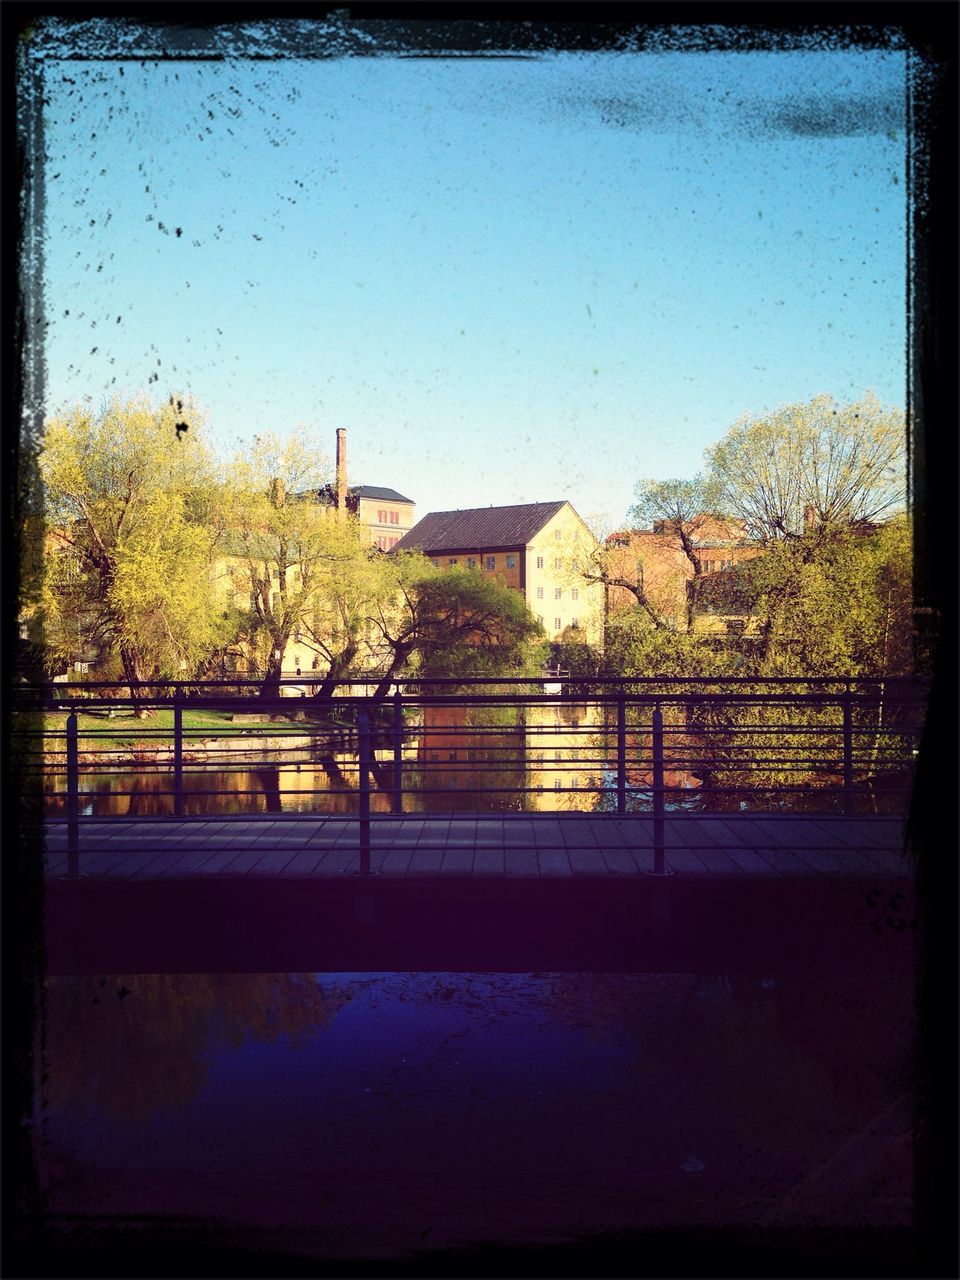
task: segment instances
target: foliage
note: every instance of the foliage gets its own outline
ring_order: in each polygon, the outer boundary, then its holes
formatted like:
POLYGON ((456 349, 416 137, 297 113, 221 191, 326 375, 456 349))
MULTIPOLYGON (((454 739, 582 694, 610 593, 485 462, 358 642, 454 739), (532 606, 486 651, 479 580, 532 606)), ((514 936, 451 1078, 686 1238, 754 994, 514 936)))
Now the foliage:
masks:
POLYGON ((743 673, 744 657, 736 648, 723 640, 683 630, 654 626, 638 609, 613 614, 608 623, 604 666, 607 674, 630 677, 671 676, 690 678, 738 675, 743 673))
POLYGON ((202 418, 194 406, 166 405, 156 409, 143 399, 127 402, 112 400, 94 414, 77 404, 49 421, 39 462, 54 534, 48 539, 45 580, 40 604, 48 646, 61 655, 75 654, 78 647, 92 646, 104 656, 115 654, 135 697, 137 684, 150 674, 177 676, 193 670, 211 649, 230 640, 208 587, 209 571, 220 531, 212 516, 217 483, 212 459, 202 440, 202 418), (189 418, 190 432, 179 434, 174 427, 181 415, 189 418))
POLYGON ((390 656, 378 693, 384 693, 394 676, 410 669, 427 678, 533 674, 541 668, 548 649, 542 629, 519 593, 475 570, 437 569, 421 556, 402 553, 389 557, 396 573, 397 597, 389 608, 381 607, 374 620, 390 656))
POLYGON ((871 533, 865 535, 850 528, 834 529, 828 537, 821 531, 775 544, 766 554, 741 566, 737 580, 740 599, 760 621, 761 642, 757 651, 757 672, 765 675, 838 676, 909 674, 913 669, 911 565, 911 537, 906 519, 900 518, 871 533))
POLYGON ((271 434, 258 437, 249 451, 230 469, 227 491, 228 538, 224 548, 229 556, 234 598, 247 602, 245 640, 263 677, 262 693, 267 697, 278 694, 284 651, 295 636, 315 653, 324 652, 331 665, 339 652, 342 665, 350 667, 352 632, 348 630, 338 648, 334 640, 337 602, 330 599, 330 585, 353 581, 366 556, 356 529, 315 498, 330 469, 325 458, 300 431, 283 440, 271 434))
POLYGON ((825 530, 886 519, 903 508, 905 497, 906 426, 902 411, 884 408, 870 392, 854 404, 840 405, 825 394, 808 403, 787 405, 764 417, 739 421, 707 454, 712 482, 722 509, 744 521, 752 537, 764 543, 802 537, 810 524, 825 530))

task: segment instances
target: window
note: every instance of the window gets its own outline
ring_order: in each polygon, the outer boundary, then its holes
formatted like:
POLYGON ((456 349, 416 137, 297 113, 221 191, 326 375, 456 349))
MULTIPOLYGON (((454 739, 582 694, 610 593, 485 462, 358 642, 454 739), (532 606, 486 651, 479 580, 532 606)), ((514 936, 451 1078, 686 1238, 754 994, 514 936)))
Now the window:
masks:
POLYGON ((570 624, 571 629, 578 630, 579 628, 579 622, 577 618, 572 618, 570 624))
POLYGON ((561 558, 555 558, 554 562, 554 566, 555 570, 560 570, 562 567, 562 562, 561 558))
POLYGON ((439 568, 439 560, 434 558, 434 559, 430 560, 433 565, 433 566, 439 568))
POLYGON ((539 622, 542 626, 544 622, 544 618, 542 614, 538 614, 537 617, 538 622, 539 622))
POLYGON ((515 555, 511 555, 507 554, 505 558, 505 567, 508 569, 512 569, 516 567, 516 559, 515 555))
POLYGON ((396 511, 391 511, 389 514, 391 524, 398 525, 399 523, 399 513, 396 511))
POLYGON ((476 558, 472 557, 467 557, 467 567, 470 569, 475 569, 477 566, 476 558))
POLYGON ((560 600, 562 597, 562 588, 557 587, 555 590, 555 599, 560 600))
POLYGON ((458 562, 457 558, 448 558, 448 566, 455 566, 458 562))
POLYGON ((495 568, 496 560, 495 556, 490 555, 486 557, 486 566, 487 570, 494 570, 495 568))
POLYGON ((554 627, 557 632, 561 629, 562 622, 560 617, 555 617, 554 627))
POLYGON ((575 601, 579 599, 579 592, 577 588, 573 588, 571 591, 571 598, 575 601))
POLYGON ((560 791, 562 788, 562 778, 555 778, 554 783, 554 787, 555 791, 560 791))
POLYGON ((301 640, 301 629, 298 625, 294 631, 294 642, 298 644, 301 640))
POLYGON ((556 529, 554 534, 555 540, 559 541, 562 536, 562 532, 560 529, 556 529))
POLYGON ((399 539, 395 537, 389 539, 389 546, 391 550, 398 543, 399 539))
POLYGON ((536 565, 537 569, 543 569, 544 565, 544 559, 541 555, 536 558, 536 565))
POLYGON ((544 589, 541 585, 541 587, 537 587, 537 599, 544 599, 544 589))

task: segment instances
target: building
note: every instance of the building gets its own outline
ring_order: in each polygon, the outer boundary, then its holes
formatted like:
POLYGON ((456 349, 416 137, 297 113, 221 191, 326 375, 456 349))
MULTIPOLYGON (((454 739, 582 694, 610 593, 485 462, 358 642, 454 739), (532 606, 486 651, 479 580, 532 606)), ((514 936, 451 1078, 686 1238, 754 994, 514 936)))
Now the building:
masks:
MULTIPOLYGON (((658 616, 685 626, 688 586, 694 576, 693 565, 685 552, 678 534, 668 521, 656 521, 650 529, 632 529, 613 534, 607 539, 609 576, 638 583, 658 616)), ((700 564, 704 580, 713 580, 745 561, 762 554, 762 547, 750 540, 743 522, 730 518, 702 513, 694 518, 684 528, 700 564)), ((624 586, 610 585, 608 602, 611 611, 636 605, 636 596, 624 586)), ((699 629, 717 630, 721 625, 703 619, 698 622, 699 629)))
POLYGON ((521 593, 551 639, 559 639, 566 630, 580 631, 589 643, 599 644, 602 636, 603 589, 600 583, 586 583, 578 570, 597 546, 595 537, 568 501, 548 502, 428 513, 396 544, 396 551, 418 550, 442 568, 456 567, 489 575, 521 593))
POLYGON ((318 495, 320 502, 337 510, 355 516, 371 544, 384 551, 390 551, 415 523, 415 503, 392 488, 367 485, 349 486, 347 482, 347 429, 338 428, 336 434, 336 480, 334 485, 323 486, 318 495))

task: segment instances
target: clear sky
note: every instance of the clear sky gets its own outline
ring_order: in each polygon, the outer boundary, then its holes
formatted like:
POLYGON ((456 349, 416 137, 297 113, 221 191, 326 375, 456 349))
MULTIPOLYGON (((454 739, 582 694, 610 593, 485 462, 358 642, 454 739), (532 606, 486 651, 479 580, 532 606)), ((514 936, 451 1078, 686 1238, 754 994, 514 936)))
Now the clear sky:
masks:
POLYGON ((214 439, 226 450, 259 432, 306 424, 331 455, 337 426, 349 428, 350 482, 393 486, 427 510, 568 498, 584 516, 621 523, 638 478, 692 475, 708 447, 740 416, 826 392, 847 401, 872 388, 887 405, 904 405, 906 318, 905 54, 854 52, 551 54, 532 59, 355 57, 271 62, 47 62, 45 246, 47 405, 147 391, 158 400, 186 391, 207 408, 214 439))

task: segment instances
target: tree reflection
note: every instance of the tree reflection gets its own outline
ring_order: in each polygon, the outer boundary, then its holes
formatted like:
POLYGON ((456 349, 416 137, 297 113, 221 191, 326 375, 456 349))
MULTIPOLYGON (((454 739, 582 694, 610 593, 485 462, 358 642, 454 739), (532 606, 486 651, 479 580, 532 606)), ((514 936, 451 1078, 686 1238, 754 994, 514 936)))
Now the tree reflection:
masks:
POLYGON ((42 1093, 45 1106, 71 1107, 144 1124, 155 1109, 178 1107, 196 1096, 204 1086, 217 1049, 237 1049, 249 1040, 270 1045, 284 1037, 296 1045, 330 1024, 337 1011, 353 997, 353 988, 322 988, 311 974, 153 974, 101 977, 57 977, 48 981, 43 1023, 45 1083, 42 1093))

